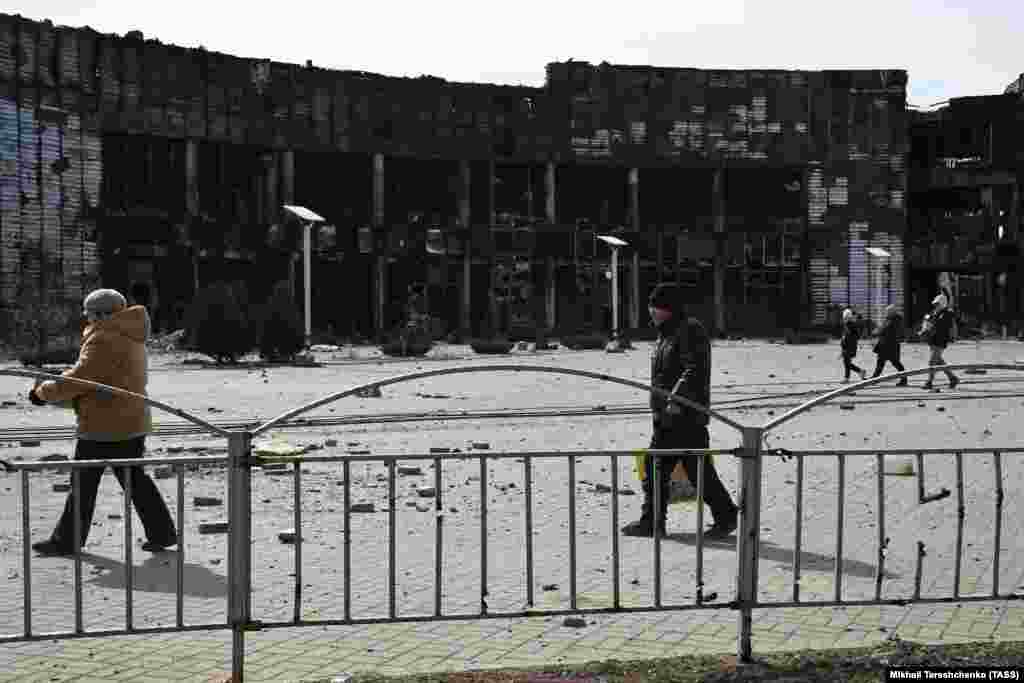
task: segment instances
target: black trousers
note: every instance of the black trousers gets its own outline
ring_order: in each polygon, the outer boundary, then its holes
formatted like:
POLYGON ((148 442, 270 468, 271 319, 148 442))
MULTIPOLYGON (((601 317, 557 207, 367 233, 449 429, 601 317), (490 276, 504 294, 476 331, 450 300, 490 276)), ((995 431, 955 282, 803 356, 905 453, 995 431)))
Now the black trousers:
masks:
MULTIPOLYGON (((148 541, 164 545, 173 545, 177 539, 175 526, 163 497, 153 481, 143 467, 114 467, 114 473, 123 489, 127 478, 131 476, 132 502, 141 519, 148 541)), ((145 449, 145 436, 130 440, 117 442, 77 441, 74 460, 125 459, 142 459, 145 449)), ((80 489, 80 537, 78 547, 84 546, 90 531, 99 486, 105 467, 91 467, 79 469, 80 489)), ((67 498, 63 513, 51 538, 57 543, 72 550, 77 549, 74 543, 74 487, 72 478, 72 489, 67 498)))
POLYGON ((854 363, 853 360, 854 356, 843 353, 842 358, 844 365, 845 379, 849 380, 851 373, 851 371, 860 373, 864 371, 854 363))
POLYGON ((897 372, 905 372, 905 368, 901 362, 900 357, 900 349, 898 346, 893 350, 878 354, 876 363, 876 367, 874 372, 873 377, 879 377, 882 373, 886 362, 890 362, 897 372))
MULTIPOLYGON (((737 509, 719 476, 710 456, 705 456, 704 467, 704 502, 710 507, 714 521, 723 523, 736 518, 737 509)), ((710 441, 707 426, 693 425, 669 430, 660 427, 655 422, 650 448, 708 448, 710 441)), ((658 477, 660 481, 660 507, 656 519, 663 523, 666 514, 670 490, 670 475, 677 463, 682 462, 692 486, 698 487, 698 466, 699 454, 679 457, 660 457, 658 464, 658 477)), ((652 466, 653 458, 647 456, 645 464, 643 515, 652 517, 653 507, 652 466)))

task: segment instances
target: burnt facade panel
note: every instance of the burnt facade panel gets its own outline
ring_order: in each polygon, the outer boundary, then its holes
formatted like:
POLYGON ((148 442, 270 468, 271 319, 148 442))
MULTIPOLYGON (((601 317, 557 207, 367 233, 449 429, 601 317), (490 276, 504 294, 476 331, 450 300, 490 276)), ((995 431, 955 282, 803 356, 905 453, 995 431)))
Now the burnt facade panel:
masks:
MULTIPOLYGON (((548 287, 574 281, 573 291, 554 294, 558 321, 585 298, 589 324, 600 326, 607 292, 607 248, 595 245, 594 234, 616 230, 637 244, 637 279, 648 284, 666 276, 692 283, 695 300, 709 301, 713 264, 726 259, 735 266, 724 279, 732 324, 739 324, 758 307, 782 306, 798 283, 794 272, 818 263, 812 317, 822 323, 829 307, 863 300, 874 318, 878 284, 822 287, 820 278, 848 277, 860 247, 903 240, 905 216, 905 71, 704 70, 569 62, 548 64, 544 87, 454 83, 433 77, 403 78, 280 63, 167 45, 134 32, 123 37, 0 15, 0 77, 6 138, 1 242, 27 230, 79 258, 117 258, 118 249, 181 251, 183 279, 215 271, 203 259, 247 260, 253 274, 264 249, 275 250, 284 265, 273 277, 290 277, 287 252, 296 242, 297 228, 280 216, 279 199, 306 203, 326 215, 337 237, 322 256, 325 273, 360 273, 351 290, 373 302, 381 282, 394 297, 403 284, 375 271, 399 260, 447 296, 462 277, 458 258, 509 259, 530 283, 515 315, 524 320, 548 287), (33 159, 20 135, 11 138, 20 116, 37 116, 41 105, 65 111, 68 122, 41 136, 43 157, 33 159), (787 248, 806 234, 836 235, 848 248, 787 261, 787 248), (198 205, 191 214, 185 201, 188 147, 196 148, 198 205), (426 256, 427 230, 447 230, 440 258, 426 256), (382 160, 382 193, 374 196, 374 155, 382 160), (64 159, 71 165, 63 177, 51 176, 45 166, 64 159), (469 226, 462 223, 462 195, 469 191, 469 226), (714 200, 714 173, 723 174, 721 201, 714 200), (469 163, 469 188, 463 188, 462 162, 469 163), (549 163, 554 165, 554 196, 548 185, 549 163)), ((386 324, 373 304, 358 305, 362 330, 379 330, 386 324)), ((631 307, 640 304, 636 291, 621 294, 631 307)), ((471 262, 468 272, 475 274, 488 263, 471 262)), ((177 296, 189 288, 179 283, 169 287, 177 296)), ((143 273, 126 266, 107 271, 143 273)))

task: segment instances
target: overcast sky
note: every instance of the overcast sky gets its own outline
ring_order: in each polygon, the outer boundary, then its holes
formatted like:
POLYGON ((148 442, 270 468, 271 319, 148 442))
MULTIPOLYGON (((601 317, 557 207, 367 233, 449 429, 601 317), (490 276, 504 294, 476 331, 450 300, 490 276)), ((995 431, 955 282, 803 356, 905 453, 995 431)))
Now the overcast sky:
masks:
POLYGON ((410 76, 427 74, 457 81, 542 85, 546 63, 565 59, 672 67, 817 69, 840 68, 895 68, 909 71, 908 102, 926 107, 951 97, 999 93, 1024 70, 1024 51, 1019 50, 1024 29, 1024 0, 677 0, 670 2, 647 0, 572 2, 556 0, 453 0, 393 2, 386 0, 347 2, 300 0, 273 3, 182 0, 156 3, 143 1, 6 0, 3 11, 71 26, 88 25, 99 31, 122 34, 133 29, 166 43, 301 64, 308 59, 318 66, 410 76))

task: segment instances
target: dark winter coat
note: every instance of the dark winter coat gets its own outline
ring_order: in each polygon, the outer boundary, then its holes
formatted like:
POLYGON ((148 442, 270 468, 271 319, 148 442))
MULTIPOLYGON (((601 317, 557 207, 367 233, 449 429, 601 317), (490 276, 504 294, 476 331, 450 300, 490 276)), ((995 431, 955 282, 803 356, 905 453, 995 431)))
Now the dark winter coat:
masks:
POLYGON ((878 337, 874 349, 875 353, 884 358, 892 357, 899 351, 899 345, 905 340, 905 330, 902 316, 896 314, 887 317, 879 331, 878 337))
MULTIPOLYGON (((710 404, 710 340, 702 324, 694 318, 674 316, 660 325, 658 338, 653 349, 651 380, 652 385, 670 392, 682 377, 677 394, 705 406, 710 404)), ((708 415, 691 408, 682 407, 680 413, 671 417, 672 427, 679 425, 708 425, 708 415)), ((663 422, 663 412, 668 400, 652 393, 650 397, 650 405, 656 424, 663 422)))
POLYGON ((929 345, 944 348, 952 341, 952 330, 954 319, 954 315, 952 311, 947 308, 932 314, 932 321, 933 329, 931 334, 927 341, 929 345))
POLYGON ((860 330, 856 320, 850 320, 844 324, 844 330, 841 339, 841 348, 843 356, 852 357, 856 356, 860 334, 860 330))

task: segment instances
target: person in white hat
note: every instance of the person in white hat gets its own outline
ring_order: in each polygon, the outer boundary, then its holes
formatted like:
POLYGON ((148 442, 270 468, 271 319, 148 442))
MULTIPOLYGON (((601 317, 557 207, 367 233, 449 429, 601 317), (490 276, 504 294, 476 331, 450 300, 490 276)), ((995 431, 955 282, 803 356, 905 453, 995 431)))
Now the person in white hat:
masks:
POLYGON ((860 331, 857 323, 856 316, 851 308, 847 308, 842 312, 843 334, 841 338, 841 356, 844 366, 844 383, 849 383, 851 371, 857 372, 863 381, 866 377, 866 372, 852 362, 857 353, 860 331))
MULTIPOLYGON (((149 332, 149 318, 144 306, 128 306, 123 295, 112 289, 98 289, 85 298, 83 313, 87 321, 78 360, 63 376, 91 381, 142 395, 146 395, 147 367, 145 340, 149 332)), ((145 438, 152 426, 148 406, 141 400, 96 390, 73 382, 45 381, 32 388, 28 397, 34 405, 71 402, 76 412, 78 432, 74 458, 78 460, 141 459, 145 451, 145 438)), ((178 543, 176 529, 162 495, 149 475, 140 467, 119 468, 113 471, 123 487, 131 476, 132 501, 142 521, 147 537, 142 549, 158 552, 178 543)), ((104 467, 80 469, 78 492, 80 498, 79 538, 74 537, 75 488, 69 493, 62 516, 50 538, 33 544, 33 549, 43 555, 73 555, 84 545, 91 528, 97 493, 104 467)))
MULTIPOLYGON (((933 310, 930 316, 930 329, 925 339, 929 345, 930 351, 929 365, 931 366, 928 379, 923 388, 932 390, 935 371, 935 367, 947 365, 943 355, 944 350, 952 340, 952 334, 954 315, 949 306, 949 301, 946 293, 941 293, 932 300, 933 310)), ((955 388, 959 382, 958 377, 951 371, 947 369, 945 373, 948 379, 950 389, 955 388)))

